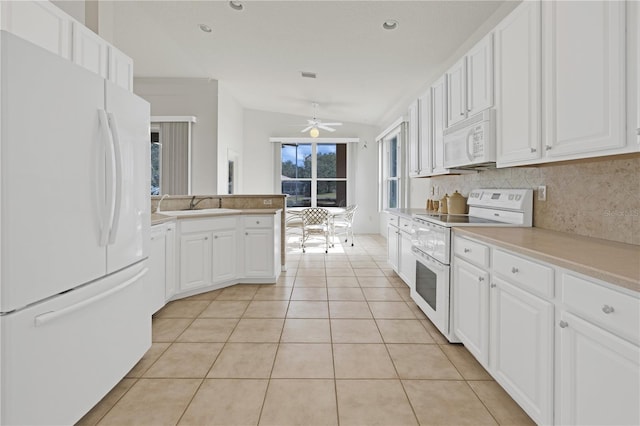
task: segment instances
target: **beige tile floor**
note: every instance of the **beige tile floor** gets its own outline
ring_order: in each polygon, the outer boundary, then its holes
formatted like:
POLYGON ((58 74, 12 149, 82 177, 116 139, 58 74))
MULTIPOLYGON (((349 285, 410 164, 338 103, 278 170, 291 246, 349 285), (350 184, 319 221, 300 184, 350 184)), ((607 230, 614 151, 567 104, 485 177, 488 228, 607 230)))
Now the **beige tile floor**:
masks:
POLYGON ((529 418, 461 345, 449 344, 410 299, 408 287, 395 275, 386 262, 386 241, 377 235, 356 236, 356 247, 336 245, 328 254, 311 246, 302 255, 294 241, 289 247, 287 270, 275 285, 238 285, 169 303, 153 317, 153 344, 145 356, 112 391, 80 421, 81 425, 320 425, 457 425, 534 424, 529 418))

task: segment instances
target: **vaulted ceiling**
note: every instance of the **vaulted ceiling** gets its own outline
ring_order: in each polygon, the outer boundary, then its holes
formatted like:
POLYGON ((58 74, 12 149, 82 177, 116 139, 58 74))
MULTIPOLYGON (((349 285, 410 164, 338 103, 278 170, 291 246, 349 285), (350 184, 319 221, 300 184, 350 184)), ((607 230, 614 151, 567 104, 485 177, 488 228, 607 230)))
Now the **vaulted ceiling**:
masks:
POLYGON ((242 1, 243 11, 234 10, 227 1, 114 1, 114 43, 135 60, 135 77, 174 77, 207 78, 219 80, 245 108, 301 115, 312 115, 312 102, 319 102, 318 117, 377 125, 390 107, 414 96, 434 69, 442 68, 443 64, 478 27, 492 15, 503 1, 268 1, 242 1), (391 31, 383 29, 382 24, 388 20, 398 21, 398 28, 391 31), (317 79, 301 78, 302 70, 317 73, 317 79), (201 31, 199 23, 211 27, 211 32, 201 31))

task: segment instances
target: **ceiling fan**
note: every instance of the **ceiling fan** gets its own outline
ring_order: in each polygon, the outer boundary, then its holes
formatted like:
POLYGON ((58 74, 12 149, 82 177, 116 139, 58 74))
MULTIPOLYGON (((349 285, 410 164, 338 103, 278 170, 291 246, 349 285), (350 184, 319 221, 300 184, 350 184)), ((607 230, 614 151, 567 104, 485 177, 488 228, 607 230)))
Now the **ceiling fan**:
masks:
POLYGON ((337 122, 325 123, 320 120, 316 118, 317 114, 318 103, 312 103, 314 110, 313 118, 307 120, 307 127, 300 131, 303 133, 309 131, 309 135, 314 138, 319 136, 319 129, 325 130, 333 133, 337 129, 335 129, 330 126, 340 126, 344 123, 337 122))

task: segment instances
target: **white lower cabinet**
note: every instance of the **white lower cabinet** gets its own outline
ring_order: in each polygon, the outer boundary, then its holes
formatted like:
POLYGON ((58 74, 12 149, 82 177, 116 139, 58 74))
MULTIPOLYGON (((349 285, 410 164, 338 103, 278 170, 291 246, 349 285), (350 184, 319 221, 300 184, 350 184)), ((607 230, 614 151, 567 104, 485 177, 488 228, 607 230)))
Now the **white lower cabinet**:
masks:
POLYGON ((151 226, 151 240, 149 258, 149 272, 147 277, 148 295, 153 314, 165 305, 166 275, 166 266, 165 268, 166 252, 167 228, 165 224, 151 226))
POLYGON ((567 425, 640 425, 640 348, 633 344, 603 329, 568 312, 561 312, 557 327, 559 347, 558 360, 558 424, 567 425))
POLYGON ((387 227, 387 256, 388 262, 397 273, 399 264, 399 232, 397 226, 390 224, 387 227))
POLYGON ((181 292, 188 291, 212 285, 212 234, 209 230, 204 232, 197 232, 181 233, 179 241, 179 255, 180 259, 179 266, 180 270, 179 289, 181 292))
POLYGON ((640 425, 640 294, 511 251, 505 248, 454 235, 454 258, 452 266, 453 330, 469 351, 536 423, 566 425, 640 425))
POLYGON ((490 369, 495 378, 535 421, 540 424, 553 424, 553 330, 554 304, 533 295, 502 279, 494 277, 491 284, 491 301, 490 328, 491 332, 490 357, 490 369))
POLYGON ((453 270, 453 297, 454 333, 483 366, 488 367, 489 353, 489 273, 459 258, 455 258, 453 270))
POLYGON ((411 289, 415 286, 415 274, 416 270, 415 259, 411 249, 412 249, 412 243, 409 233, 401 230, 398 235, 399 238, 398 243, 398 274, 411 289))
POLYGON ((249 282, 264 282, 264 280, 277 280, 279 273, 280 252, 278 248, 280 235, 280 215, 271 216, 248 216, 244 217, 244 239, 243 243, 244 261, 244 268, 243 277, 247 278, 249 282))
POLYGON ((238 232, 234 229, 218 229, 213 232, 212 251, 212 283, 217 284, 236 279, 238 270, 237 265, 237 260, 238 232))
POLYGON ((170 300, 177 292, 176 265, 176 222, 167 223, 167 231, 165 239, 166 244, 165 253, 165 301, 170 300))
POLYGON ((182 219, 178 220, 178 254, 177 271, 166 272, 167 276, 178 277, 178 286, 167 281, 166 294, 168 299, 174 299, 239 283, 275 283, 280 274, 280 212, 274 214, 225 216, 214 218, 202 218, 182 219))

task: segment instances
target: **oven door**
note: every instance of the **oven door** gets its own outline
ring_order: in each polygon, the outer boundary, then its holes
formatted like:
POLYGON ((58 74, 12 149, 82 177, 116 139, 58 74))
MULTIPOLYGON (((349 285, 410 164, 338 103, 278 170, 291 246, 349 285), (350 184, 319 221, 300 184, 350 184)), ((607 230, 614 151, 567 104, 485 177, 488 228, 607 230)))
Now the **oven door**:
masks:
POLYGON ((416 260, 415 265, 416 272, 415 279, 415 285, 411 290, 411 296, 414 301, 431 321, 450 342, 459 342, 449 330, 450 320, 450 267, 437 261, 414 247, 412 251, 416 260))

